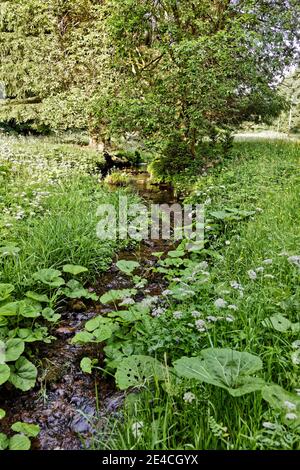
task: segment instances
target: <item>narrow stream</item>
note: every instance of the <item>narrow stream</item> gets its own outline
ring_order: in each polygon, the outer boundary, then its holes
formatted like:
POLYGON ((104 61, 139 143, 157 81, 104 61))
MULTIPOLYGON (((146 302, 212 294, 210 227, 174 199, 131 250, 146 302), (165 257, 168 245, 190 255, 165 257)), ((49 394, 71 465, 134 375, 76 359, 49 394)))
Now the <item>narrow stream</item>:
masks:
MULTIPOLYGON (((38 363, 40 374, 37 385, 33 390, 22 394, 12 387, 7 398, 0 394, 0 407, 6 410, 8 416, 0 422, 6 432, 14 421, 32 422, 40 425, 41 431, 39 436, 33 443, 33 448, 43 450, 74 450, 88 447, 91 434, 89 418, 97 416, 100 408, 102 414, 108 415, 116 410, 122 402, 123 395, 116 390, 112 379, 82 373, 80 366, 80 361, 84 356, 97 357, 100 363, 103 358, 103 353, 100 345, 74 346, 69 341, 75 333, 82 329, 86 321, 97 315, 107 313, 110 309, 100 304, 85 311, 75 311, 71 308, 63 312, 61 321, 54 334, 58 339, 49 345, 42 344, 37 351, 38 363), (98 402, 95 398, 97 388, 98 402)), ((165 186, 155 186, 151 185, 148 174, 142 171, 131 172, 131 187, 148 203, 162 203, 173 204, 176 200, 172 188, 165 186)), ((157 240, 147 240, 134 251, 125 251, 118 254, 118 259, 135 259, 141 263, 141 274, 147 268, 153 266, 158 259, 151 253, 171 250, 172 246, 171 241, 157 240)), ((131 287, 129 278, 118 270, 114 262, 109 271, 102 276, 95 287, 95 291, 100 295, 112 289, 120 289, 131 287)), ((159 295, 163 289, 162 281, 156 276, 147 280, 148 284, 144 291, 145 295, 159 295)), ((101 428, 101 418, 97 427, 101 428)))

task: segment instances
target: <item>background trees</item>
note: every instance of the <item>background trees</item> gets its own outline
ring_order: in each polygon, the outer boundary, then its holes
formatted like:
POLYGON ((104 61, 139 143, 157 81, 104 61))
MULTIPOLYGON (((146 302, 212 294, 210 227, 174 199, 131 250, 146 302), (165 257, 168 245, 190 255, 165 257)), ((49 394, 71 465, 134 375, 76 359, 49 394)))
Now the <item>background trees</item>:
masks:
POLYGON ((14 0, 9 2, 1 2, 0 32, 1 42, 0 80, 5 83, 8 99, 0 109, 0 119, 27 123, 37 128, 46 127, 50 129, 84 128, 105 147, 109 147, 111 138, 133 133, 144 142, 150 142, 153 148, 163 148, 162 153, 174 159, 179 148, 179 161, 194 161, 203 150, 204 141, 221 151, 228 145, 229 131, 245 120, 268 122, 279 114, 285 101, 277 91, 279 81, 286 67, 296 60, 300 6, 297 0, 127 0, 115 0, 14 0))

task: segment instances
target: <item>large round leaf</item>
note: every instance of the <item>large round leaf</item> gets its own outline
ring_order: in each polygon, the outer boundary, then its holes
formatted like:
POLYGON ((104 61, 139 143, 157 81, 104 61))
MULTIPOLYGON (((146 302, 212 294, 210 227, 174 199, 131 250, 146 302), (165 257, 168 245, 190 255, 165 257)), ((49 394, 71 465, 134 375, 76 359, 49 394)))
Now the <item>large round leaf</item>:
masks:
POLYGON ((164 366, 158 361, 156 359, 149 356, 139 355, 134 355, 124 359, 118 366, 117 371, 115 375, 116 382, 118 386, 122 391, 130 387, 139 386, 143 385, 147 381, 151 379, 159 380, 163 380, 166 375, 166 371, 164 366))
POLYGON ((76 265, 68 264, 63 266, 63 271, 67 273, 69 273, 75 276, 84 272, 87 272, 88 270, 87 268, 79 265, 76 265))
POLYGON ((3 316, 16 316, 18 313, 19 302, 10 302, 12 303, 8 303, 1 307, 0 308, 0 317, 3 316))
POLYGON ((129 275, 131 275, 135 269, 139 267, 140 265, 138 262, 129 260, 121 260, 117 262, 116 265, 118 268, 120 270, 126 274, 129 275))
POLYGON ((10 339, 6 341, 5 356, 6 362, 15 361, 21 356, 24 351, 25 347, 25 343, 20 339, 10 339))
POLYGON ((226 389, 232 396, 240 396, 260 389, 264 386, 264 382, 261 378, 252 377, 251 375, 262 369, 262 362, 260 358, 247 352, 240 352, 229 349, 218 349, 210 348, 201 352, 201 356, 188 358, 184 357, 174 362, 174 367, 177 373, 183 377, 194 379, 214 385, 226 389))
POLYGON ((0 302, 4 301, 5 300, 10 297, 11 292, 13 292, 14 288, 15 287, 11 284, 1 284, 0 282, 0 302))
POLYGON ((1 385, 7 381, 9 379, 10 375, 10 369, 8 365, 6 364, 0 364, 0 385, 1 385))
POLYGON ((12 367, 11 365, 11 372, 9 380, 15 387, 23 391, 27 391, 32 388, 35 384, 37 375, 37 370, 35 366, 28 360, 24 357, 20 357, 12 367))
POLYGON ((31 444, 29 439, 27 436, 20 434, 15 435, 9 439, 9 450, 17 451, 18 450, 29 450, 31 446, 31 444))
POLYGON ((29 437, 35 437, 39 434, 40 430, 40 429, 39 425, 32 424, 28 423, 20 422, 15 422, 11 427, 12 430, 19 433, 23 434, 29 437))

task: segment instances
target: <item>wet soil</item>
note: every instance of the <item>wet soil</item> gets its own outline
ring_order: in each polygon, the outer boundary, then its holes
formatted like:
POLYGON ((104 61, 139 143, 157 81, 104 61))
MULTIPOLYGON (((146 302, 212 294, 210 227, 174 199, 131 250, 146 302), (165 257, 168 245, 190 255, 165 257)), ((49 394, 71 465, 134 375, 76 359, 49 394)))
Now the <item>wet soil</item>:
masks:
MULTIPOLYGON (((75 450, 89 447, 92 430, 91 422, 98 421, 98 433, 101 428, 101 417, 115 412, 120 405, 123 395, 115 389, 113 380, 101 373, 90 375, 83 373, 80 368, 80 360, 86 356, 98 358, 100 365, 103 358, 102 345, 72 345, 69 340, 83 327, 86 321, 100 314, 105 315, 110 309, 100 304, 87 307, 72 303, 62 313, 62 320, 52 333, 57 339, 50 344, 39 345, 37 352, 39 373, 37 386, 29 392, 21 393, 14 388, 3 390, 0 396, 0 407, 6 410, 7 416, 1 423, 1 430, 8 431, 12 422, 19 421, 39 424, 41 429, 39 436, 33 443, 33 448, 41 450, 75 450)), ((131 172, 131 187, 148 203, 176 203, 171 187, 151 185, 148 174, 140 170, 131 172)), ((171 241, 157 240, 146 240, 134 251, 125 251, 118 254, 117 259, 135 259, 141 263, 141 275, 158 260, 152 253, 171 250, 172 246, 171 241)), ((130 280, 118 270, 114 262, 109 271, 102 276, 93 288, 99 295, 112 289, 122 289, 130 286, 130 280)), ((156 276, 148 279, 148 284, 141 296, 160 294, 164 287, 162 279, 156 276)))

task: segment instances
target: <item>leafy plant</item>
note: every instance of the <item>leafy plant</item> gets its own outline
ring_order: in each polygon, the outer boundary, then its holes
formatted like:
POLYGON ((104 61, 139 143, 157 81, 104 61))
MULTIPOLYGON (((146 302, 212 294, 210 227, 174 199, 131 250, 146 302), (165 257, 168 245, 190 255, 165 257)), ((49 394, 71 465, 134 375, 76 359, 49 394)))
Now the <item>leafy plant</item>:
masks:
MULTIPOLYGON (((10 450, 29 450, 31 446, 30 438, 34 438, 38 436, 40 429, 38 425, 31 424, 27 423, 17 422, 11 426, 12 431, 19 433, 10 437, 3 433, 0 433, 0 450, 4 450, 8 448, 10 450)), ((5 411, 0 408, 0 420, 5 417, 5 411)))
POLYGON ((138 268, 140 264, 137 262, 129 260, 119 260, 116 264, 119 270, 130 276, 133 274, 134 270, 138 268))
POLYGON ((165 367, 158 361, 156 359, 149 356, 139 355, 133 355, 122 360, 117 369, 115 376, 117 385, 122 391, 130 387, 135 387, 144 385, 152 379, 155 380, 164 380, 166 373, 165 367))
POLYGON ((252 392, 256 391, 261 389, 265 383, 262 379, 253 376, 254 373, 262 369, 262 362, 260 358, 249 353, 245 352, 240 352, 229 349, 217 349, 211 348, 202 351, 199 357, 190 358, 184 357, 174 362, 174 366, 175 370, 179 376, 188 378, 211 384, 225 389, 233 396, 237 397, 252 392))

